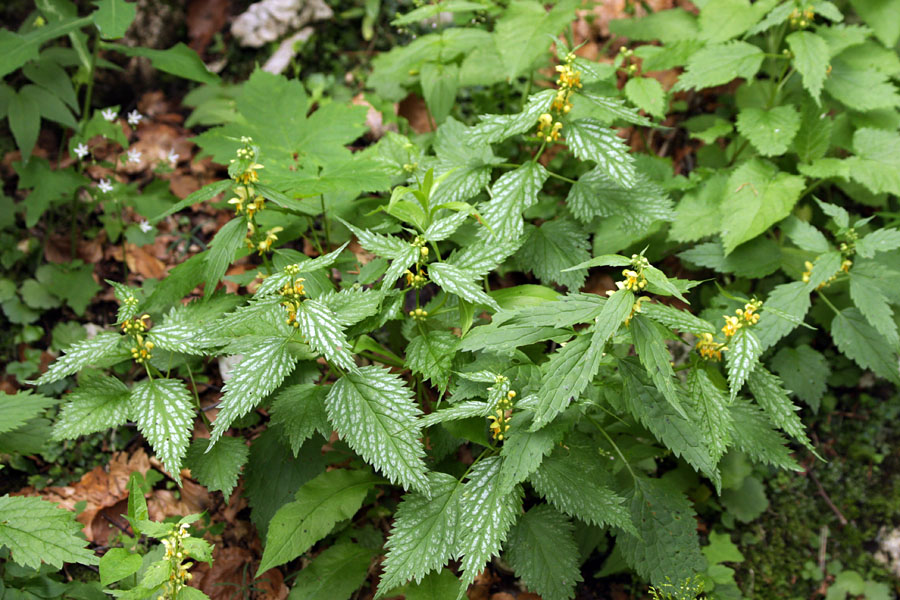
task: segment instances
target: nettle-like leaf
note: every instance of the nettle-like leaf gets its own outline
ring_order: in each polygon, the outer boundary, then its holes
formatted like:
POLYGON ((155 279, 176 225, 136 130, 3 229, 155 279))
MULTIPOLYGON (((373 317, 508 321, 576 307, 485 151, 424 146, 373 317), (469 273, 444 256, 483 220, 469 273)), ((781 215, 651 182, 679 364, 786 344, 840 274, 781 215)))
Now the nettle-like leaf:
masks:
POLYGON ((671 221, 674 216, 671 200, 662 188, 642 174, 637 174, 635 182, 630 188, 619 184, 598 167, 582 175, 570 189, 566 202, 573 215, 583 223, 588 223, 598 216, 607 217, 622 216, 624 227, 646 228, 658 221, 671 221))
POLYGON ((802 322, 811 305, 810 294, 807 284, 801 281, 777 285, 769 294, 765 300, 764 309, 772 308, 779 312, 765 312, 758 324, 754 325, 754 329, 763 350, 769 348, 797 327, 797 322, 802 322), (785 318, 779 315, 783 314, 790 318, 785 318))
POLYGON ((679 331, 688 332, 693 334, 699 336, 705 333, 716 334, 716 328, 709 322, 699 318, 687 311, 681 310, 664 304, 653 302, 655 303, 644 303, 641 308, 642 314, 662 325, 679 331))
POLYGON ((547 600, 570 600, 575 597, 575 585, 581 581, 579 553, 574 537, 574 527, 570 520, 545 503, 533 507, 521 517, 515 527, 511 530, 505 556, 517 575, 528 588, 535 591, 547 600))
POLYGON ((900 177, 897 173, 900 163, 897 156, 900 151, 900 136, 893 132, 870 128, 860 128, 853 135, 853 148, 857 155, 848 159, 851 177, 874 193, 890 193, 896 195, 900 194, 900 177))
POLYGON ((356 367, 349 349, 349 344, 343 332, 340 320, 334 312, 320 302, 311 299, 301 302, 296 316, 300 331, 310 347, 324 355, 330 362, 344 369, 354 371, 356 367))
POLYGON ((193 399, 181 381, 172 379, 147 379, 136 383, 131 392, 131 413, 137 424, 139 430, 148 441, 170 475, 179 483, 181 463, 187 449, 193 422, 194 410, 193 399))
POLYGON ((427 494, 429 489, 423 458, 425 451, 419 438, 422 424, 420 418, 421 412, 413 401, 411 392, 400 378, 385 368, 366 366, 355 373, 344 374, 331 388, 326 398, 326 407, 329 419, 344 441, 364 459, 387 476, 391 481, 427 494))
POLYGON ((436 219, 431 223, 423 234, 423 236, 427 241, 434 242, 445 240, 451 236, 465 221, 470 215, 469 211, 464 210, 452 213, 448 216, 436 219))
POLYGON ((582 287, 587 276, 587 269, 567 270, 567 268, 590 259, 588 236, 572 220, 562 218, 546 222, 538 227, 528 226, 525 242, 516 254, 518 263, 530 270, 544 283, 556 283, 575 291, 582 287))
POLYGON ((783 105, 767 110, 759 108, 748 107, 739 112, 736 123, 738 131, 747 138, 756 150, 763 156, 777 156, 786 152, 800 127, 800 115, 796 108, 790 105, 783 105))
POLYGON ((554 447, 564 436, 571 423, 567 415, 535 431, 531 431, 533 422, 526 411, 515 411, 510 424, 510 430, 506 433, 500 455, 503 460, 501 475, 501 484, 506 489, 511 489, 516 485, 524 481, 538 469, 544 458, 552 452, 554 447))
POLYGON ((671 362, 671 356, 665 341, 667 332, 664 328, 651 319, 646 319, 636 314, 630 326, 635 349, 639 359, 656 387, 679 414, 685 416, 676 386, 674 371, 671 362))
POLYGON ((896 353, 890 346, 882 335, 870 325, 862 314, 857 308, 846 308, 836 315, 831 324, 831 333, 836 345, 841 352, 856 362, 860 367, 871 370, 878 375, 895 383, 900 383, 900 371, 898 365, 896 353))
POLYGON ((530 161, 516 169, 500 176, 491 188, 492 199, 481 207, 481 215, 487 226, 481 233, 482 238, 505 240, 518 238, 523 232, 522 212, 537 203, 539 193, 549 175, 546 169, 538 163, 530 161))
POLYGON ((762 407, 773 423, 812 452, 816 453, 805 432, 805 428, 797 413, 799 409, 791 401, 783 387, 781 380, 759 364, 748 380, 748 386, 758 405, 762 407))
POLYGON ((771 422, 761 409, 745 400, 738 398, 729 407, 732 419, 732 428, 731 433, 734 444, 738 449, 757 461, 769 464, 778 468, 798 471, 802 470, 798 464, 791 455, 791 451, 787 446, 787 440, 773 428, 771 422))
POLYGON ((114 355, 119 348, 119 342, 123 337, 117 333, 111 332, 98 333, 94 338, 77 342, 68 348, 64 355, 51 364, 47 371, 36 380, 35 385, 41 385, 55 382, 75 373, 90 365, 97 364, 109 356, 114 355))
POLYGON ((451 255, 446 262, 466 271, 474 274, 475 277, 482 277, 499 266, 520 247, 521 239, 507 240, 489 239, 470 244, 460 251, 451 255))
POLYGON ((299 384, 283 388, 277 395, 271 406, 271 421, 273 425, 280 425, 289 442, 295 458, 297 456, 303 443, 317 431, 325 437, 330 436, 331 428, 325 407, 325 398, 329 390, 327 386, 311 384, 299 384))
POLYGON ((187 450, 185 462, 194 477, 210 491, 221 491, 226 499, 228 499, 237 482, 241 467, 245 464, 249 455, 249 450, 243 438, 223 437, 207 452, 208 446, 205 440, 198 439, 191 443, 187 450))
POLYGON ((521 113, 509 115, 495 115, 489 114, 480 116, 479 123, 471 129, 470 135, 473 142, 483 144, 490 144, 502 141, 517 134, 525 133, 534 126, 541 114, 548 112, 550 106, 556 94, 556 90, 548 89, 530 95, 521 113))
POLYGON ((684 74, 680 78, 672 90, 679 91, 694 89, 698 90, 725 84, 736 78, 751 79, 759 69, 765 56, 762 50, 756 46, 742 41, 734 41, 721 44, 711 44, 693 54, 688 63, 684 74))
POLYGON ((831 373, 828 361, 824 355, 807 345, 802 345, 795 348, 782 347, 773 358, 771 365, 773 369, 782 379, 787 387, 799 398, 809 405, 814 411, 818 411, 819 404, 827 386, 826 382, 831 373))
POLYGON ((407 364, 411 370, 420 374, 431 381, 442 393, 446 391, 451 371, 451 366, 460 339, 448 331, 435 330, 422 333, 413 338, 407 347, 406 356, 407 364))
POLYGON ((290 271, 286 269, 281 270, 265 278, 254 294, 255 297, 261 297, 278 293, 285 284, 291 283, 306 273, 313 273, 330 266, 336 262, 340 255, 350 242, 348 242, 331 252, 313 259, 301 261, 290 265, 290 271))
POLYGON ((381 597, 394 588, 413 579, 418 583, 428 573, 439 569, 456 555, 458 537, 461 533, 459 526, 459 504, 463 485, 455 478, 444 473, 433 472, 428 474, 427 494, 412 492, 405 494, 396 511, 390 534, 385 544, 387 554, 383 564, 383 572, 376 597, 381 597))
POLYGON ((376 553, 371 549, 358 544, 343 542, 338 542, 324 550, 300 571, 291 588, 291 594, 305 600, 335 600, 339 598, 351 598, 354 591, 361 587, 366 580, 371 560, 376 553))
POLYGON ((634 158, 628 151, 627 145, 623 139, 618 136, 614 130, 604 127, 602 123, 592 118, 584 118, 569 122, 564 126, 563 133, 567 143, 577 158, 588 161, 592 161, 597 164, 597 168, 617 184, 625 188, 632 188, 637 182, 636 170, 634 164, 634 158))
POLYGON ((850 276, 850 295, 853 302, 871 326, 877 330, 887 341, 894 348, 900 347, 900 339, 893 313, 888 300, 877 287, 870 285, 868 278, 854 277, 852 270, 850 276))
MULTIPOLYGON (((793 56, 793 65, 802 77, 803 86, 818 103, 827 76, 828 64, 828 47, 824 39, 811 32, 805 31, 797 31, 786 36, 786 41, 793 56)), ((785 8, 789 5, 785 4, 785 8)))
POLYGON ((733 426, 732 415, 727 408, 730 403, 727 392, 714 384, 705 370, 700 368, 695 368, 690 371, 687 381, 690 392, 690 404, 699 418, 697 422, 707 443, 713 463, 718 463, 719 459, 724 455, 731 441, 731 431, 733 426))
POLYGON ((503 159, 495 157, 489 145, 476 142, 471 136, 471 129, 450 117, 437 130, 434 143, 434 150, 437 157, 434 176, 439 177, 449 172, 449 174, 433 192, 431 200, 434 205, 450 202, 463 202, 479 194, 489 183, 493 165, 501 163, 503 159))
POLYGON ((210 297, 215 290, 217 284, 221 279, 234 258, 236 251, 241 247, 246 236, 247 227, 245 217, 230 219, 216 234, 210 244, 204 268, 203 279, 205 283, 204 292, 205 297, 210 297))
POLYGON ((34 394, 30 391, 20 391, 12 395, 0 391, 0 434, 13 431, 23 426, 29 421, 39 416, 48 408, 54 405, 59 401, 38 394, 34 394))
POLYGON ((345 221, 340 221, 353 232, 362 247, 378 255, 392 260, 391 264, 384 276, 382 282, 382 288, 387 289, 393 286, 400 277, 416 260, 419 254, 419 249, 400 239, 389 235, 383 235, 357 228, 345 221))
POLYGON ((751 328, 743 327, 737 331, 729 341, 726 353, 726 359, 731 400, 733 401, 750 375, 759 364, 759 358, 762 353, 762 347, 758 338, 751 328))
POLYGON ((900 232, 896 229, 878 229, 866 235, 857 241, 855 247, 858 255, 865 258, 873 258, 877 253, 884 252, 889 252, 900 248, 900 232))
POLYGON ((264 398, 278 387, 281 383, 293 370, 296 364, 296 360, 287 349, 288 339, 273 336, 253 339, 253 349, 244 354, 243 359, 234 369, 223 389, 224 393, 220 402, 209 445, 214 444, 232 424, 234 420, 248 413, 264 398))
POLYGON ((98 560, 94 553, 86 548, 87 541, 78 535, 83 527, 75 519, 75 514, 40 498, 19 496, 12 497, 8 495, 0 496, 0 545, 10 549, 12 561, 22 566, 38 570, 44 562, 59 570, 66 561, 88 565, 98 564, 98 560))
POLYGON ((147 339, 161 349, 179 353, 195 355, 203 355, 204 351, 197 344, 197 338, 198 328, 188 323, 174 322, 176 323, 167 323, 155 326, 147 333, 147 339))
POLYGON ((484 304, 495 310, 501 309, 494 299, 487 295, 474 280, 479 277, 475 272, 464 270, 450 263, 433 263, 429 265, 428 272, 432 280, 445 291, 456 295, 467 301, 477 304, 484 304))
POLYGON ((120 426, 128 420, 130 408, 129 397, 131 392, 127 386, 115 377, 97 374, 84 376, 79 386, 65 398, 69 401, 63 406, 53 428, 53 439, 57 440, 70 439, 120 426))

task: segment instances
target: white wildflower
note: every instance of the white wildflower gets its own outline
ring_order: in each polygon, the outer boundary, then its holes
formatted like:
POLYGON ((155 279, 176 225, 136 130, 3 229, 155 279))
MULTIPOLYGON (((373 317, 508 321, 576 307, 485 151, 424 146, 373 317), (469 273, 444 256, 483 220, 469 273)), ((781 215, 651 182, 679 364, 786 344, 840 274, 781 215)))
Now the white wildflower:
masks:
POLYGON ((137 150, 132 148, 127 151, 127 158, 128 162, 135 163, 139 163, 141 159, 141 152, 137 150))
POLYGON ((89 154, 89 150, 88 146, 84 143, 80 143, 74 148, 74 152, 79 160, 85 159, 83 158, 89 154))
POLYGON ((142 232, 147 233, 153 230, 153 226, 146 220, 141 220, 139 223, 139 227, 142 232))
POLYGON ((109 179, 101 179, 98 185, 99 190, 104 193, 108 193, 113 190, 113 186, 109 179))
POLYGON ((167 160, 172 168, 175 167, 179 158, 179 154, 175 153, 174 148, 169 151, 167 156, 167 160))
POLYGON ((137 126, 144 117, 136 110, 132 110, 127 116, 127 120, 129 124, 133 127, 137 126))
POLYGON ((116 111, 111 108, 106 108, 101 113, 104 118, 108 121, 112 122, 116 119, 118 115, 117 111, 116 111))

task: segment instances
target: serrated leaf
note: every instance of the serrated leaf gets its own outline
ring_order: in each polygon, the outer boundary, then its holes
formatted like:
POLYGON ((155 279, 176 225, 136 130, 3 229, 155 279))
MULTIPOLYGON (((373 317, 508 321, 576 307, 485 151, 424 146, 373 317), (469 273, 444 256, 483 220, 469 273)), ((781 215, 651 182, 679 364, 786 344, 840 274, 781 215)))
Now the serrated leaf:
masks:
POLYGON ((0 392, 0 434, 12 431, 24 425, 30 420, 41 415, 46 409, 56 404, 58 401, 39 394, 34 394, 30 391, 20 391, 14 394, 9 394, 5 392, 0 392))
POLYGON ((460 566, 463 572, 461 580, 461 594, 484 568, 486 562, 499 553, 510 527, 514 524, 522 509, 522 490, 518 486, 511 490, 501 484, 501 457, 489 457, 472 466, 459 498, 459 522, 460 532, 457 538, 457 554, 462 557, 460 566))
POLYGON ((10 549, 12 561, 22 566, 38 570, 43 562, 61 570, 64 562, 71 562, 88 565, 98 564, 98 560, 92 551, 86 549, 86 540, 78 535, 83 527, 75 519, 75 514, 40 498, 19 496, 12 497, 8 495, 0 496, 0 545, 10 549))
POLYGON ((780 155, 786 152, 800 127, 800 113, 791 105, 783 105, 768 110, 752 107, 744 108, 739 112, 736 123, 738 131, 745 136, 761 156, 773 156, 780 155))
POLYGON ((258 571, 262 573, 273 567, 283 564, 301 555, 315 543, 330 533, 334 526, 342 520, 349 519, 358 511, 370 489, 382 480, 368 471, 358 470, 336 469, 321 474, 303 485, 295 495, 295 500, 279 508, 269 525, 265 547, 258 571))
POLYGON ((851 307, 843 310, 833 319, 831 326, 832 337, 839 350, 845 355, 853 360, 864 369, 870 369, 878 375, 895 383, 900 383, 900 372, 898 368, 897 356, 882 335, 868 323, 860 311, 856 308, 851 307))
POLYGON ((791 215, 780 224, 781 231, 788 236, 791 241, 801 249, 818 254, 822 254, 831 250, 831 246, 824 234, 811 224, 796 217, 791 215))
POLYGON ((662 118, 665 116, 666 102, 665 104, 666 95, 664 90, 659 81, 651 77, 635 77, 629 79, 624 88, 625 95, 634 105, 652 115, 662 118))
POLYGON ((735 399, 743 385, 759 363, 759 358, 762 353, 762 348, 759 340, 754 332, 749 327, 743 327, 736 332, 727 343, 726 359, 731 401, 735 399))
POLYGON ((587 269, 570 270, 567 268, 590 259, 588 237, 572 220, 560 218, 551 221, 547 221, 538 227, 529 226, 527 236, 524 243, 517 253, 517 261, 523 266, 523 270, 531 270, 544 284, 555 283, 565 286, 572 291, 576 291, 582 287, 587 276, 587 269))
POLYGON ((802 77, 803 85, 818 104, 820 96, 826 79, 829 59, 827 43, 823 39, 812 32, 804 31, 797 31, 787 36, 786 41, 793 56, 792 60, 794 67, 802 77))
POLYGON ((707 441, 712 460, 717 463, 725 453, 731 441, 732 417, 727 407, 729 400, 726 391, 719 389, 712 381, 706 371, 700 368, 694 368, 689 372, 687 384, 690 390, 690 403, 699 418, 698 424, 707 441))
POLYGON ((555 445, 561 440, 569 425, 563 422, 565 418, 559 420, 535 431, 531 431, 532 421, 527 417, 528 413, 522 412, 514 415, 510 423, 510 430, 505 434, 503 446, 500 455, 504 461, 502 471, 502 485, 507 489, 511 489, 516 485, 526 479, 537 470, 544 458, 551 453, 555 445))
POLYGON ((773 224, 787 217, 805 187, 804 178, 781 172, 770 163, 757 159, 752 159, 742 165, 732 173, 728 183, 728 195, 720 207, 722 218, 722 238, 726 256, 739 245, 761 234, 773 224))
POLYGON ((374 551, 358 544, 341 542, 327 548, 300 571, 291 589, 288 600, 347 600, 365 581, 374 551))
POLYGON ((518 249, 521 243, 521 239, 503 241, 491 239, 467 245, 464 249, 448 258, 447 262, 459 268, 475 274, 476 277, 482 277, 499 266, 518 249))
POLYGON ((412 399, 412 393, 398 376, 391 373, 388 369, 375 366, 365 366, 356 373, 348 373, 333 384, 326 398, 326 407, 330 421, 345 442, 365 460, 383 473, 394 483, 398 482, 406 488, 428 493, 428 482, 426 478, 426 468, 422 459, 425 453, 420 439, 421 423, 421 412, 412 399))
POLYGON ((877 229, 858 240, 855 245, 856 251, 858 255, 866 258, 871 258, 876 254, 880 252, 889 252, 900 248, 900 232, 896 229, 877 229))
POLYGON ((675 210, 673 222, 670 229, 670 238, 679 241, 686 242, 698 240, 719 233, 721 226, 721 217, 719 207, 726 194, 728 179, 726 173, 718 173, 703 182, 699 189, 686 193, 679 202, 675 210))
POLYGON ((448 263, 431 263, 428 268, 429 275, 433 281, 445 291, 456 295, 467 301, 477 304, 484 304, 496 311, 501 309, 496 301, 485 293, 474 280, 478 277, 474 272, 467 271, 448 263))
POLYGON ((149 443, 171 477, 180 483, 180 469, 190 438, 195 410, 192 397, 180 380, 168 379, 147 379, 136 383, 131 392, 131 413, 141 433, 149 443))
POLYGON ((433 221, 428 227, 422 236, 427 240, 433 242, 441 241, 450 237, 469 216, 469 211, 463 210, 464 211, 455 212, 448 216, 433 221))
POLYGON ((242 217, 230 220, 218 231, 209 245, 209 252, 206 256, 203 278, 205 283, 204 292, 204 297, 209 298, 215 290, 216 286, 223 276, 234 258, 236 252, 241 246, 246 236, 246 220, 242 217))
POLYGON ((725 84, 736 78, 750 79, 756 74, 760 67, 764 57, 763 51, 756 46, 742 41, 733 41, 725 43, 709 45, 693 54, 688 63, 685 71, 673 88, 674 92, 692 89, 698 90, 725 84))
POLYGON ((575 585, 582 580, 579 567, 579 552, 574 537, 574 528, 570 520, 546 504, 538 504, 523 515, 510 533, 510 538, 505 557, 525 585, 546 600, 570 600, 575 597, 575 585))
POLYGON ((863 185, 873 193, 890 193, 896 195, 900 194, 900 176, 897 171, 900 167, 900 160, 897 155, 900 151, 900 135, 894 132, 870 128, 862 128, 853 133, 853 148, 858 156, 847 158, 851 177, 863 185))
POLYGON ((807 283, 807 288, 810 292, 817 289, 821 285, 827 282, 841 270, 842 256, 840 252, 836 250, 831 250, 816 258, 809 276, 807 283))
POLYGON ((352 371, 356 369, 356 365, 349 350, 350 346, 343 331, 339 320, 335 313, 318 301, 309 299, 300 303, 296 316, 300 332, 312 349, 322 354, 332 363, 344 369, 352 371))
POLYGON ((288 341, 283 337, 261 337, 253 341, 254 348, 245 354, 242 360, 234 369, 229 380, 225 383, 210 441, 211 447, 231 425, 234 420, 248 413, 264 398, 278 387, 281 383, 294 369, 297 360, 289 353, 287 346, 288 341))
POLYGON ((624 532, 617 533, 616 545, 621 551, 627 563, 641 575, 657 585, 672 581, 682 581, 693 576, 704 568, 705 560, 700 551, 696 528, 695 514, 689 500, 664 480, 639 477, 635 479, 634 493, 631 499, 631 512, 640 537, 624 532))
POLYGON ((197 345, 197 339, 198 329, 196 325, 186 323, 177 322, 173 323, 166 323, 154 326, 146 335, 147 339, 153 342, 156 347, 173 352, 201 356, 205 354, 202 348, 197 345))
POLYGON ((277 395, 271 406, 271 422, 275 425, 281 425, 296 458, 303 443, 317 431, 327 438, 331 432, 331 426, 328 420, 324 402, 329 387, 312 384, 299 384, 283 388, 277 395))
POLYGON ((671 221, 674 215, 672 202, 664 190, 641 174, 637 174, 635 183, 630 188, 620 185, 606 175, 603 170, 596 168, 581 176, 576 183, 571 186, 566 202, 575 217, 585 223, 589 223, 596 217, 622 217, 624 227, 639 229, 645 229, 657 221, 671 221))
MULTIPOLYGON (((603 120, 606 124, 611 124, 617 121, 622 121, 644 127, 653 127, 653 122, 633 108, 627 106, 624 100, 620 98, 601 95, 585 90, 579 90, 575 100, 582 98, 587 100, 593 105, 590 109, 592 115, 603 120)), ((583 82, 586 80, 583 71, 583 82)), ((577 65, 580 59, 575 59, 577 65)), ((591 63, 596 65, 599 63, 591 63)))
POLYGON ((748 387, 759 405, 766 413, 772 422, 779 427, 786 433, 814 453, 816 452, 806 435, 804 426, 797 414, 799 410, 791 401, 781 384, 781 380, 760 365, 753 372, 748 380, 748 387))
POLYGON ((646 370, 652 382, 677 413, 686 418, 675 383, 675 376, 671 361, 671 356, 665 342, 665 329, 654 321, 638 314, 631 320, 630 327, 636 353, 641 363, 646 370))
POLYGON ((628 151, 628 147, 625 141, 616 134, 615 130, 603 126, 601 122, 592 118, 583 118, 566 123, 563 129, 563 134, 567 144, 578 159, 596 162, 598 170, 602 172, 618 185, 625 188, 633 188, 637 182, 636 170, 634 164, 634 158, 628 151))
MULTIPOLYGON (((811 102, 806 102, 802 109, 801 126, 793 141, 792 148, 802 162, 813 163, 797 169, 803 174, 807 174, 804 169, 827 171, 830 166, 845 164, 841 159, 823 159, 830 148, 834 122, 823 108, 811 102)), ((840 173, 835 173, 822 176, 833 177, 840 173)))
POLYGON ((545 168, 536 162, 529 161, 522 166, 499 177, 491 188, 492 198, 489 202, 482 206, 481 215, 487 226, 481 234, 484 239, 494 239, 505 240, 518 238, 523 232, 522 212, 538 202, 538 194, 549 175, 545 168))
POLYGON ((63 406, 53 428, 53 440, 70 439, 120 426, 128 420, 130 408, 129 398, 130 394, 129 388, 117 378, 98 374, 83 377, 78 387, 65 397, 68 401, 63 406))
POLYGON ((405 494, 396 511, 390 534, 385 544, 387 554, 383 564, 383 572, 376 597, 381 597, 397 586, 411 580, 420 582, 425 574, 441 568, 449 560, 455 556, 459 531, 459 506, 462 484, 455 478, 444 473, 432 472, 427 475, 428 495, 412 492, 405 494))
POLYGON ((550 106, 556 94, 556 90, 546 89, 531 95, 520 113, 509 115, 501 115, 489 114, 480 116, 478 124, 471 128, 470 133, 472 141, 483 144, 493 144, 504 140, 514 135, 524 133, 534 126, 541 114, 548 112, 550 106))
POLYGON ((429 380, 443 393, 447 388, 451 371, 451 366, 459 341, 458 337, 447 331, 436 330, 423 333, 413 338, 408 345, 406 353, 407 366, 415 372, 419 373, 429 380))
POLYGON ((641 312, 649 318, 667 327, 680 331, 688 332, 698 336, 707 333, 715 334, 717 332, 715 326, 705 320, 701 319, 686 311, 678 309, 668 305, 654 302, 642 304, 641 312))
POLYGON ((829 95, 850 109, 861 112, 866 112, 881 109, 891 109, 900 105, 900 98, 894 85, 888 80, 887 76, 873 69, 860 69, 846 62, 838 57, 834 57, 829 65, 833 68, 825 81, 824 88, 829 95), (859 93, 859 90, 866 90, 864 94, 859 93))
POLYGON ((771 423, 765 414, 756 406, 738 397, 729 408, 732 418, 732 437, 737 448, 757 461, 769 464, 781 469, 797 471, 802 470, 796 461, 792 458, 784 437, 772 428, 771 423))
POLYGON ((450 172, 438 188, 434 190, 431 201, 434 206, 448 202, 463 202, 483 191, 490 181, 492 166, 503 161, 495 157, 489 145, 475 143, 471 136, 471 129, 450 117, 437 130, 434 145, 434 151, 438 158, 434 176, 440 177, 450 172))
POLYGON ((425 416, 422 420, 423 429, 446 421, 457 420, 480 416, 485 418, 493 412, 493 406, 491 403, 480 401, 462 401, 454 404, 448 408, 431 413, 425 416))
POLYGON ((101 332, 91 339, 81 341, 74 344, 66 350, 64 355, 51 364, 47 371, 36 380, 35 385, 41 385, 58 381, 81 370, 86 366, 97 364, 105 358, 115 353, 119 345, 120 335, 113 332, 101 332))
POLYGON ((236 485, 241 468, 246 462, 249 455, 249 449, 242 438, 223 437, 207 452, 208 445, 204 439, 198 439, 192 442, 188 448, 185 461, 186 466, 191 470, 191 475, 210 491, 221 491, 227 501, 236 485))
POLYGON ((796 328, 797 320, 802 321, 811 306, 810 292, 806 284, 800 281, 777 285, 769 294, 764 303, 764 309, 772 308, 792 318, 784 318, 773 312, 763 314, 758 324, 754 325, 754 329, 763 350, 770 347, 796 328))
POLYGON ((783 380, 787 388, 817 412, 822 397, 826 389, 826 382, 831 373, 827 359, 820 353, 806 344, 795 348, 784 347, 772 358, 772 367, 783 380))
POLYGON ((285 284, 291 284, 304 273, 312 273, 330 266, 336 262, 342 252, 350 244, 347 242, 332 252, 319 256, 314 259, 292 263, 289 270, 285 268, 265 278, 254 294, 255 297, 261 297, 279 292, 285 284))
POLYGON ((894 319, 894 315, 887 298, 875 287, 870 285, 867 278, 855 278, 851 270, 850 277, 850 296, 852 301, 873 328, 883 336, 891 346, 896 347, 900 346, 900 336, 898 336, 897 325, 894 319))

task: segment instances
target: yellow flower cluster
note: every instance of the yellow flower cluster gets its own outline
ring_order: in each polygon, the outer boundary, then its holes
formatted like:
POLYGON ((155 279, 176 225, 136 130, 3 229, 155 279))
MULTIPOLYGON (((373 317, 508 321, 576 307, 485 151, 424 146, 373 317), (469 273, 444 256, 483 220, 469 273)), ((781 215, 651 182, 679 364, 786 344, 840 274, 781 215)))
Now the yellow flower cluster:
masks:
POLYGON ((626 269, 621 272, 625 277, 625 281, 617 281, 616 285, 618 289, 625 289, 637 293, 643 291, 647 285, 647 281, 642 271, 638 272, 630 269, 626 269))
MULTIPOLYGON (((263 169, 264 166, 255 162, 256 153, 252 146, 252 138, 244 136, 241 139, 243 146, 237 150, 237 160, 242 160, 250 162, 242 172, 234 174, 232 178, 236 181, 245 185, 258 182, 258 170, 263 169)), ((231 163, 236 162, 236 159, 231 159, 231 163)))
POLYGON ((246 208, 247 219, 252 219, 255 213, 265 208, 265 199, 260 195, 255 193, 254 187, 246 185, 235 190, 236 197, 230 199, 228 203, 234 206, 236 214, 242 214, 246 208))
MULTIPOLYGON (((306 295, 303 283, 305 279, 299 278, 294 281, 293 285, 289 283, 285 284, 279 293, 285 299, 280 303, 288 311, 288 317, 285 322, 295 328, 299 327, 296 317, 301 303, 306 295)), ((289 272, 293 271, 292 268, 289 272)))
POLYGON ((638 297, 634 303, 631 310, 629 316, 625 319, 624 323, 626 327, 629 325, 635 314, 640 313, 641 311, 641 303, 649 299, 646 297, 638 297))
POLYGON ((428 312, 420 308, 417 308, 409 312, 410 317, 414 320, 420 321, 424 321, 428 316, 428 312))
POLYGON ((130 335, 134 335, 144 333, 148 327, 144 320, 149 319, 149 314, 145 314, 139 317, 124 320, 121 326, 124 333, 130 335))
POLYGON ((266 252, 270 251, 273 243, 278 240, 277 234, 283 230, 281 226, 277 226, 269 229, 266 233, 266 237, 258 242, 256 248, 261 256, 266 252))
POLYGON ((792 28, 805 28, 812 24, 815 15, 814 8, 810 3, 804 11, 796 7, 789 16, 789 22, 792 28))
MULTIPOLYGON (((427 275, 424 269, 421 266, 417 268, 416 274, 409 270, 406 271, 406 278, 407 286, 416 289, 420 289, 426 285, 427 281, 427 275)), ((421 250, 428 250, 424 246, 421 250)))
POLYGON ((554 122, 553 116, 548 113, 544 113, 539 118, 539 125, 538 136, 547 142, 558 141, 563 124, 558 121, 554 122))
MULTIPOLYGON (((803 273, 801 278, 804 283, 809 283, 814 265, 811 261, 805 261, 804 265, 806 269, 803 273)), ((849 259, 844 259, 841 264, 840 271, 843 273, 848 273, 853 264, 853 261, 849 259)), ((820 290, 827 287, 837 278, 838 274, 836 273, 827 280, 819 284, 816 289, 820 290)))
POLYGON ((184 548, 183 539, 189 536, 187 524, 181 524, 177 530, 161 541, 165 549, 164 560, 168 560, 170 564, 169 577, 167 584, 168 589, 165 598, 176 598, 178 593, 193 576, 188 570, 194 565, 190 562, 183 562, 187 557, 184 548))
POLYGON ((145 321, 150 318, 147 313, 139 317, 124 320, 121 326, 124 333, 133 339, 134 344, 130 350, 133 359, 139 364, 141 364, 152 358, 151 352, 154 347, 153 343, 144 339, 143 335, 149 327, 145 321))
POLYGON ((507 394, 506 398, 501 399, 496 405, 494 414, 487 416, 490 422, 489 429, 491 430, 493 439, 499 441, 503 441, 505 434, 510 429, 509 423, 511 419, 513 406, 512 402, 516 395, 515 391, 510 390, 507 394))
POLYGON ((727 346, 722 343, 715 342, 711 333, 704 333, 702 336, 700 341, 696 344, 696 348, 703 359, 721 361, 722 357, 722 352, 727 350, 727 346))
POLYGON ((536 135, 546 143, 558 141, 563 125, 554 115, 559 116, 567 114, 572 109, 571 97, 574 91, 582 87, 580 71, 576 70, 573 66, 576 56, 570 52, 566 57, 565 64, 557 65, 556 70, 558 74, 557 84, 558 88, 550 108, 552 112, 544 113, 539 117, 539 128, 536 135))
POLYGON ((740 329, 744 326, 750 326, 758 323, 760 316, 757 312, 762 305, 762 301, 757 300, 753 300, 744 305, 744 309, 737 309, 734 316, 725 316, 726 323, 722 330, 727 339, 731 337, 740 329))

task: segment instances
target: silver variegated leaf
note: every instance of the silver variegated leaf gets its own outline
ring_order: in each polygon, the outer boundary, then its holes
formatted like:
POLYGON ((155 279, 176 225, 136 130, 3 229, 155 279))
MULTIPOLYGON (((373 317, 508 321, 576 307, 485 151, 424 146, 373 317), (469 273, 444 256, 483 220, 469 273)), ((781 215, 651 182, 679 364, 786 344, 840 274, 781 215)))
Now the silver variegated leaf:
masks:
POLYGON ((118 334, 111 332, 103 332, 98 334, 93 338, 75 343, 66 350, 64 355, 51 364, 47 371, 36 380, 35 385, 48 384, 62 379, 79 371, 86 366, 95 364, 114 353, 118 349, 119 341, 123 337, 118 334))
POLYGON ((132 415, 141 433, 149 443, 169 474, 180 483, 180 469, 190 438, 194 414, 193 398, 180 380, 170 379, 146 379, 136 384, 132 391, 130 401, 132 415))
POLYGON ((301 303, 296 316, 300 331, 313 349, 323 354, 329 361, 342 368, 353 371, 356 367, 349 349, 349 345, 347 341, 338 318, 328 307, 315 300, 307 300, 301 303))

